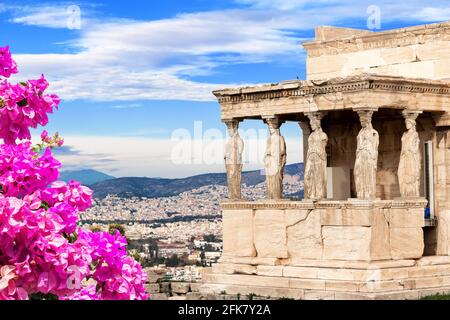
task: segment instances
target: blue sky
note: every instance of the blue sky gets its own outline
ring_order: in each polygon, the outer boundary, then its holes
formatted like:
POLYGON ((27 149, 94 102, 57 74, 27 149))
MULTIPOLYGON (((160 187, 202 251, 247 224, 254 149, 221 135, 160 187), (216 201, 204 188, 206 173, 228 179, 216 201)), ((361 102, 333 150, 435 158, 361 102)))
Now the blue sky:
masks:
MULTIPOLYGON (((0 45, 10 45, 22 73, 15 79, 36 78, 43 72, 51 83, 51 89, 63 98, 60 110, 53 115, 47 130, 51 132, 58 131, 66 138, 66 147, 59 157, 65 164, 65 169, 94 168, 116 176, 153 176, 178 177, 207 172, 224 171, 220 160, 221 140, 217 131, 224 133, 224 127, 220 122, 220 109, 210 91, 224 87, 305 78, 305 52, 299 43, 314 38, 314 27, 318 25, 332 25, 366 29, 368 16, 367 9, 370 5, 378 5, 381 15, 381 30, 446 20, 450 19, 450 6, 448 1, 426 1, 412 0, 407 3, 387 1, 265 0, 192 0, 66 1, 0 1, 0 45), (195 121, 202 121, 203 133, 208 129, 213 129, 211 143, 216 145, 215 161, 197 161, 193 163, 174 163, 172 156, 175 143, 172 138, 174 131, 194 134, 195 121), (80 26, 73 12, 74 8, 80 8, 80 26)), ((295 122, 283 125, 282 131, 288 140, 289 162, 301 161, 301 133, 295 122)), ((248 121, 241 128, 263 130, 264 126, 256 121, 248 121)), ((249 161, 247 169, 259 167, 261 163, 249 161)))

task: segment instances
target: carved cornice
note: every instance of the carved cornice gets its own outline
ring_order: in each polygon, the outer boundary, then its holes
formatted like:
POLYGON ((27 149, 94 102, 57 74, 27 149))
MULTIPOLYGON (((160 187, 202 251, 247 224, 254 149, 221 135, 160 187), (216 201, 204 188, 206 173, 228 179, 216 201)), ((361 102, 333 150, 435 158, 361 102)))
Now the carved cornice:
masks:
POLYGON ((288 210, 293 209, 302 210, 325 209, 331 208, 340 209, 366 209, 381 208, 385 209, 394 208, 425 208, 427 204, 427 200, 423 198, 411 199, 404 198, 406 199, 384 200, 377 199, 373 200, 368 200, 352 199, 339 201, 325 200, 321 200, 316 202, 305 200, 307 201, 290 201, 286 200, 274 201, 266 201, 250 202, 252 201, 225 202, 221 203, 222 210, 288 210))
POLYGON ((424 208, 427 206, 428 202, 425 198, 400 198, 392 201, 391 209, 392 208, 424 208))
POLYGON ((314 209, 314 205, 312 202, 294 201, 281 200, 276 202, 272 201, 262 202, 227 202, 221 203, 221 208, 224 210, 237 210, 242 209, 253 210, 276 209, 282 210, 287 209, 301 209, 310 210, 314 209))
POLYGON ((345 53, 381 48, 387 48, 400 47, 424 43, 437 40, 440 41, 450 40, 450 23, 448 22, 406 28, 368 34, 359 34, 341 39, 326 41, 316 41, 304 42, 303 46, 306 50, 309 57, 317 57, 323 55, 335 55, 345 53))
POLYGON ((288 86, 283 83, 251 87, 247 87, 231 89, 227 89, 213 92, 221 104, 237 103, 276 99, 291 97, 302 97, 309 98, 318 95, 324 95, 332 93, 340 93, 362 91, 375 91, 398 92, 403 92, 423 94, 450 95, 450 82, 446 81, 418 79, 411 79, 400 77, 389 77, 366 74, 365 75, 346 77, 348 78, 337 78, 322 82, 307 81, 287 82, 288 86))

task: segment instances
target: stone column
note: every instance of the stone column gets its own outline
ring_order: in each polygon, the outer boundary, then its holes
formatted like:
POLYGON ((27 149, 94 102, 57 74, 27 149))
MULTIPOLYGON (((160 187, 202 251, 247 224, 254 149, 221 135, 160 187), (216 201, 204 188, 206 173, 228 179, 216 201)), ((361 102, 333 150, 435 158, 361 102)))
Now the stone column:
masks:
POLYGON ((243 163, 242 160, 242 156, 244 145, 244 143, 242 139, 239 135, 238 129, 239 125, 239 121, 234 119, 229 120, 224 120, 225 124, 227 125, 229 138, 225 146, 224 157, 227 174, 228 191, 229 199, 232 200, 241 200, 241 176, 243 163))
POLYGON ((328 138, 321 128, 321 120, 324 114, 320 112, 305 113, 310 120, 310 124, 313 132, 309 135, 305 169, 304 176, 304 183, 305 199, 313 200, 324 199, 327 195, 327 156, 326 149, 328 138))
POLYGON ((377 109, 370 108, 356 109, 359 116, 362 128, 357 137, 357 143, 356 158, 354 170, 354 176, 357 195, 357 199, 376 199, 376 181, 378 156, 379 136, 377 131, 372 128, 372 117, 373 113, 377 109))
POLYGON ((407 130, 402 137, 402 146, 398 171, 398 177, 400 192, 402 198, 418 198, 420 195, 420 186, 421 164, 422 163, 420 151, 420 140, 416 128, 416 119, 421 112, 413 112, 405 110, 402 113, 404 117, 407 130))
POLYGON ((308 141, 311 130, 310 125, 308 120, 303 120, 298 122, 300 127, 302 131, 303 139, 303 158, 304 166, 306 166, 307 153, 308 147, 308 141))
POLYGON ((286 147, 285 140, 280 133, 280 127, 282 122, 276 117, 264 118, 269 128, 269 136, 267 140, 266 151, 264 160, 265 164, 266 183, 267 191, 267 199, 282 199, 283 187, 283 179, 284 169, 286 162, 286 147))

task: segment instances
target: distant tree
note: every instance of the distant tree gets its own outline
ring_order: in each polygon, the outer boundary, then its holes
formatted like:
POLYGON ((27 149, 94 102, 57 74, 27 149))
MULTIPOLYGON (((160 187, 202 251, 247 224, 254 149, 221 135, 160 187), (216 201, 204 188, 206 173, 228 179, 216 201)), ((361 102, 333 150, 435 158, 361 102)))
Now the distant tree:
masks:
POLYGON ((206 258, 205 251, 202 250, 200 254, 201 262, 201 264, 202 266, 206 266, 206 260, 205 262, 206 258))
POLYGON ((166 259, 166 261, 165 263, 167 267, 177 267, 179 265, 180 261, 180 260, 177 254, 173 254, 170 258, 166 259))
POLYGON ((115 234, 116 229, 118 231, 119 231, 122 236, 125 236, 125 226, 120 224, 114 223, 113 224, 109 224, 108 231, 111 234, 115 234))
POLYGON ((204 241, 209 242, 221 242, 221 240, 217 238, 214 234, 210 234, 208 235, 204 235, 203 237, 204 241))
POLYGON ((89 229, 93 232, 101 232, 103 231, 101 227, 99 226, 91 226, 89 229))

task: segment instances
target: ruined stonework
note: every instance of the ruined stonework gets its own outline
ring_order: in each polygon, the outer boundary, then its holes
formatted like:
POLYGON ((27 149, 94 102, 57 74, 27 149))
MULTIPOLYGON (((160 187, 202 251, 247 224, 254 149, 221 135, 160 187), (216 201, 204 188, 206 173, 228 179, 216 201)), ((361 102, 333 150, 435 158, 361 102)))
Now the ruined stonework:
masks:
POLYGON ((255 294, 268 297, 287 297, 297 299, 415 299, 438 292, 450 292, 450 200, 450 103, 450 22, 380 32, 328 27, 317 27, 315 40, 304 44, 307 54, 307 80, 296 80, 250 87, 224 89, 214 92, 220 104, 222 121, 228 122, 259 119, 268 125, 270 133, 265 160, 267 195, 265 200, 253 202, 236 197, 222 203, 224 252, 219 262, 204 274, 200 294, 217 294, 224 291, 232 295, 255 294), (299 123, 303 137, 305 168, 305 200, 295 201, 282 199, 282 173, 288 151, 279 130, 281 124, 288 121, 299 123), (326 194, 328 180, 334 183, 333 187, 347 190, 345 197, 326 194), (327 180, 327 172, 338 172, 342 173, 327 180))

